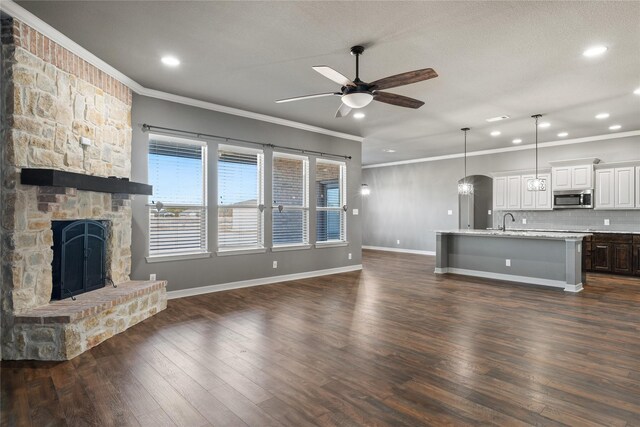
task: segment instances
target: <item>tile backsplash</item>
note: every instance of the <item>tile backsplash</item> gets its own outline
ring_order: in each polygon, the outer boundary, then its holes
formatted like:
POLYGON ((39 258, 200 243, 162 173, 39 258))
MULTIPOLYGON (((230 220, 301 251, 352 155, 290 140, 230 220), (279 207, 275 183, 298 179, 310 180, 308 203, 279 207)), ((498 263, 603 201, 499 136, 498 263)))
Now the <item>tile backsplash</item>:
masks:
MULTIPOLYGON (((640 210, 626 210, 622 211, 583 209, 568 209, 566 210, 542 211, 512 211, 516 221, 512 222, 507 218, 507 228, 524 229, 552 229, 578 231, 585 231, 589 229, 601 231, 621 231, 640 232, 640 210), (609 219, 609 225, 605 225, 605 219, 609 219), (526 224, 521 223, 523 218, 527 220, 526 224)), ((494 229, 502 225, 502 217, 508 211, 495 211, 493 221, 494 229)))

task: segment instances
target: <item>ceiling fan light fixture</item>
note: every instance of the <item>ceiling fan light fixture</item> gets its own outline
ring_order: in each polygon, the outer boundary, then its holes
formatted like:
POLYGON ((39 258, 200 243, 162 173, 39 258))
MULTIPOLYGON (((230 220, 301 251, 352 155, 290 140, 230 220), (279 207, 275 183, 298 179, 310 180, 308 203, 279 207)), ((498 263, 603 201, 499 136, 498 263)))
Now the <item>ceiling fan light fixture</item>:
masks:
POLYGON ((342 95, 341 99, 343 103, 352 108, 355 109, 366 107, 368 105, 372 102, 374 97, 371 93, 365 92, 355 92, 342 95))

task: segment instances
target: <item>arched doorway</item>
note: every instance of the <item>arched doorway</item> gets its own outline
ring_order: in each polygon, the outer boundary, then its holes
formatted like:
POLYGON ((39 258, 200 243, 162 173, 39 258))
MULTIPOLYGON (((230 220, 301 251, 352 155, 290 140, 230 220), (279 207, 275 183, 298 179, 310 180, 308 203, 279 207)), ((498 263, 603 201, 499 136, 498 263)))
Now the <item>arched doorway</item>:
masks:
MULTIPOLYGON (((492 209, 493 197, 493 178, 482 175, 474 175, 466 177, 466 183, 474 184, 474 193, 470 195, 459 195, 459 229, 485 229, 493 227, 492 215, 490 213, 492 209)), ((460 183, 465 181, 464 177, 457 182, 460 183)))

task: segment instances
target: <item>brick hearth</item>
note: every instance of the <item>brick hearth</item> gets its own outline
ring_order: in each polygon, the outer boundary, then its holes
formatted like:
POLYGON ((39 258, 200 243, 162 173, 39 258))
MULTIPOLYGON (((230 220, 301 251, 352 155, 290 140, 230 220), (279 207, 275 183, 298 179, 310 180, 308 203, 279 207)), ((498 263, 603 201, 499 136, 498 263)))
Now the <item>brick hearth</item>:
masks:
POLYGON ((166 281, 130 281, 118 284, 116 288, 110 286, 79 295, 75 301, 68 299, 55 302, 16 314, 14 328, 16 340, 14 359, 51 360, 66 360, 70 359, 166 308, 166 281))

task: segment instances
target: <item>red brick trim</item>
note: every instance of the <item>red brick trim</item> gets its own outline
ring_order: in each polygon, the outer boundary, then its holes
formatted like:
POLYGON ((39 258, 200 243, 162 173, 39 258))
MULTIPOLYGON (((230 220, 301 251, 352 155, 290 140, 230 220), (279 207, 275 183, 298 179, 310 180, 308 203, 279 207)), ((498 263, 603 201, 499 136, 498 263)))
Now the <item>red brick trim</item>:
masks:
POLYGON ((132 90, 111 76, 64 48, 21 21, 13 19, 11 35, 13 39, 13 44, 28 51, 41 59, 70 74, 96 87, 130 105, 132 101, 132 90))

